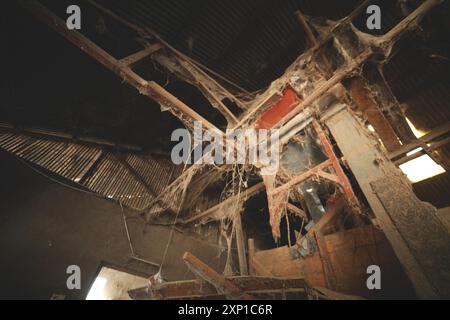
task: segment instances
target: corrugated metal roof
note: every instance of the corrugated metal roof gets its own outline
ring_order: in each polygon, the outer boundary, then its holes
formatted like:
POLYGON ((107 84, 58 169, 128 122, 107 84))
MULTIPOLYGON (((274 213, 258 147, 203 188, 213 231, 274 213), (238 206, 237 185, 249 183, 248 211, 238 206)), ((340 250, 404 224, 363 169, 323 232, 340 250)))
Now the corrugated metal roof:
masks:
POLYGON ((41 138, 32 135, 16 133, 0 132, 0 148, 11 153, 24 160, 59 175, 104 197, 122 202, 126 206, 138 210, 144 210, 151 201, 165 189, 167 185, 175 179, 180 173, 180 169, 169 161, 142 154, 133 153, 119 154, 115 151, 96 146, 86 145, 79 143, 41 138))

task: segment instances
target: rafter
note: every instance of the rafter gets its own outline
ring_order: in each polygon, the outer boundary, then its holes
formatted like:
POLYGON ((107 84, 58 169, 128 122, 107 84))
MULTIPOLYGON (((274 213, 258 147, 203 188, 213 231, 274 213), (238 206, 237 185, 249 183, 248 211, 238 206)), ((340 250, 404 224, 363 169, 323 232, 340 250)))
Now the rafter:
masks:
POLYGON ((109 69, 116 73, 125 81, 137 89, 140 93, 149 97, 161 105, 169 108, 170 112, 183 121, 200 121, 203 125, 206 128, 222 134, 224 133, 211 123, 155 82, 145 80, 130 68, 122 63, 76 30, 68 30, 65 22, 45 7, 35 0, 21 0, 20 4, 32 13, 36 18, 50 27, 63 36, 68 40, 109 69))

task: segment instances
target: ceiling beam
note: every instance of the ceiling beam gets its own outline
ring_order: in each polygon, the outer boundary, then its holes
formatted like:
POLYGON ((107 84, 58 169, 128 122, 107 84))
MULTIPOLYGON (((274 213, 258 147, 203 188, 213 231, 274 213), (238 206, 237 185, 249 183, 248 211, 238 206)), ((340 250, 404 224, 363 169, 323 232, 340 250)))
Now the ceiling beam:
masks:
POLYGON ((223 132, 216 127, 211 123, 181 101, 155 82, 145 80, 130 68, 121 64, 118 60, 77 31, 68 29, 65 22, 37 1, 33 0, 22 0, 18 2, 29 11, 40 21, 44 23, 67 39, 69 41, 106 67, 120 76, 125 81, 137 89, 141 94, 145 95, 161 105, 169 108, 170 112, 182 121, 201 121, 204 127, 223 135, 223 132))

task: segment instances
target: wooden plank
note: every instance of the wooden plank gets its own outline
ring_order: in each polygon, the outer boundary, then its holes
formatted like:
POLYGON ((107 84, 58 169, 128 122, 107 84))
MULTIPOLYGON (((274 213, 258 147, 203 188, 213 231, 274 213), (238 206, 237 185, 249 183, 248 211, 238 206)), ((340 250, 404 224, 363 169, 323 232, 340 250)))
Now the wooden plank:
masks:
POLYGON ((320 256, 323 264, 323 268, 327 285, 327 287, 331 289, 335 289, 336 287, 336 278, 332 263, 329 254, 326 242, 325 242, 323 234, 319 231, 315 231, 314 233, 317 243, 319 250, 320 256))
POLYGON ((242 299, 246 300, 253 299, 251 295, 244 293, 241 288, 212 269, 200 260, 190 253, 186 252, 183 256, 183 260, 187 265, 190 270, 198 277, 204 280, 212 285, 216 288, 218 292, 225 295, 231 299, 242 299))
MULTIPOLYGON (((129 291, 130 296, 135 299, 191 299, 217 296, 221 295, 213 285, 202 280, 189 280, 169 282, 152 287, 148 291, 148 287, 138 288, 129 291)), ((284 290, 289 291, 305 292, 306 284, 303 279, 291 278, 281 278, 252 276, 247 276, 243 277, 231 277, 225 278, 234 285, 241 288, 250 294, 254 294, 258 293, 269 294, 279 293, 284 290)))
POLYGON ((276 277, 289 277, 302 278, 304 277, 303 268, 303 263, 301 259, 292 259, 290 254, 290 250, 288 246, 284 246, 278 248, 266 250, 259 251, 254 254, 252 263, 256 266, 255 270, 258 275, 270 275, 276 277))
POLYGON ((354 294, 367 298, 376 299, 411 299, 416 298, 413 288, 383 232, 370 225, 347 230, 324 236, 324 239, 327 245, 331 262, 334 268, 336 279, 336 291, 354 294), (367 267, 371 265, 376 265, 380 267, 381 271, 381 290, 369 290, 366 285, 367 276, 367 267))
POLYGON ((321 287, 313 287, 312 290, 317 292, 315 293, 317 294, 328 300, 347 300, 345 301, 352 300, 366 300, 363 298, 358 296, 345 294, 321 287))

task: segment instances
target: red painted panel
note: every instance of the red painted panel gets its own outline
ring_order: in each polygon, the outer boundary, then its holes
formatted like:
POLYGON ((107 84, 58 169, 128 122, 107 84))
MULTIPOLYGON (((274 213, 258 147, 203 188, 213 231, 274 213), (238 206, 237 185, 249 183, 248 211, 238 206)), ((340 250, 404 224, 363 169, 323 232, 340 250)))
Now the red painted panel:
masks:
POLYGON ((262 114, 256 125, 257 129, 270 129, 276 124, 287 114, 300 102, 300 98, 292 88, 288 86, 284 89, 283 93, 283 97, 268 110, 262 114))

